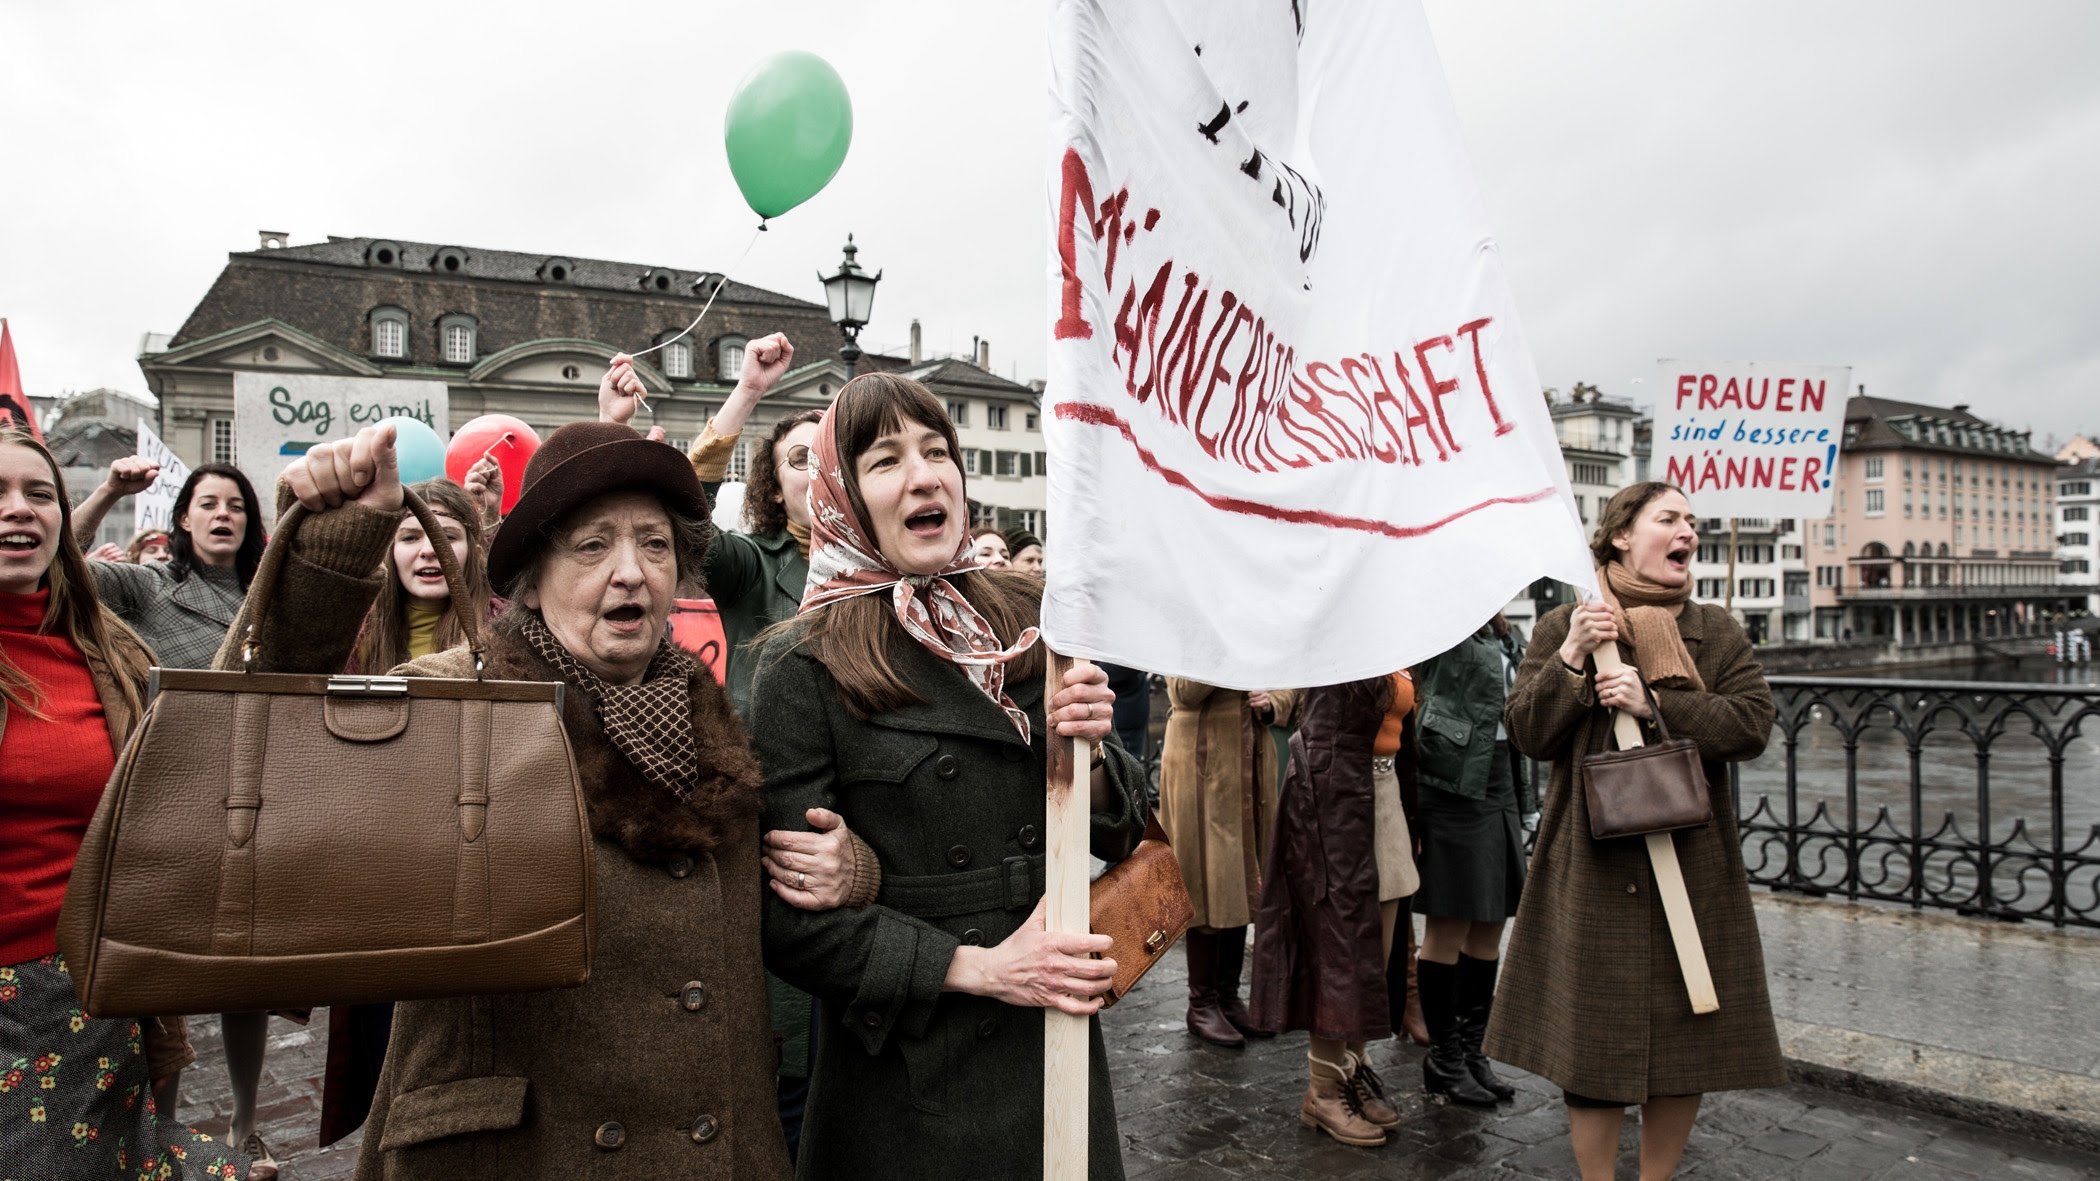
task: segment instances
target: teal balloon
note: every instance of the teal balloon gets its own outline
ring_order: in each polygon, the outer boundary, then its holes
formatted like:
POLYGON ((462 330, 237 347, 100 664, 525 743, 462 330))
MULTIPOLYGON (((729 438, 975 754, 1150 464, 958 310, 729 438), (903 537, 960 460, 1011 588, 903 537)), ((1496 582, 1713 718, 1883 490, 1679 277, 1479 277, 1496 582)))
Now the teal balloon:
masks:
POLYGON ((378 425, 393 425, 396 429, 396 453, 399 478, 404 485, 445 476, 445 442, 436 431, 418 419, 406 416, 384 418, 378 425))
POLYGON ((786 51, 767 58, 742 80, 728 105, 725 121, 725 144, 731 172, 748 205, 763 218, 774 218, 808 200, 827 185, 843 164, 852 136, 852 110, 847 90, 839 74, 822 58, 804 51, 786 51))

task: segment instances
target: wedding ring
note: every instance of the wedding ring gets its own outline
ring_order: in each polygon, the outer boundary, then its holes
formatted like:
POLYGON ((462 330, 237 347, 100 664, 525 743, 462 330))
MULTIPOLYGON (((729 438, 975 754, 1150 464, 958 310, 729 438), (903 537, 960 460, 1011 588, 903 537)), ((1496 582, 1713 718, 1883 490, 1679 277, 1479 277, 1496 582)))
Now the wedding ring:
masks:
POLYGON ((806 890, 808 886, 808 879, 806 873, 797 873, 797 888, 806 890))

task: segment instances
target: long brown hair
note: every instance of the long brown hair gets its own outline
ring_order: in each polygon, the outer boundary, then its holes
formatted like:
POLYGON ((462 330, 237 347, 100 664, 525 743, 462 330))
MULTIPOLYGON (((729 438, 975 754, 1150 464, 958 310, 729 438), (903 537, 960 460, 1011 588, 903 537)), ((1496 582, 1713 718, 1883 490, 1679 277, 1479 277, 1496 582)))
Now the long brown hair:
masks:
MULTIPOLYGON (((838 685, 848 712, 858 719, 927 701, 891 665, 888 648, 894 641, 917 644, 904 629, 887 594, 872 594, 841 600, 773 626, 765 636, 791 635, 827 668, 838 685)), ((829 411, 844 485, 862 537, 876 536, 858 482, 857 461, 877 440, 911 422, 939 432, 958 464, 961 452, 955 430, 940 400, 918 382, 889 373, 869 373, 846 383, 829 411)), ((952 576, 948 580, 984 617, 1003 646, 1009 646, 1039 618, 1042 582, 1012 571, 975 571, 952 576)), ((1006 666, 1010 682, 1043 675, 1042 648, 1036 645, 1006 666)))
MULTIPOLYGON (((463 644, 466 635, 457 617, 460 609, 471 613, 478 627, 487 622, 490 592, 479 515, 465 491, 447 478, 437 478, 412 485, 411 490, 424 500, 435 514, 457 521, 465 531, 468 552, 461 569, 469 601, 463 604, 449 602, 436 630, 435 641, 438 652, 463 644)), ((383 567, 385 579, 352 653, 357 669, 367 673, 382 673, 410 660, 406 622, 408 597, 402 586, 390 539, 383 567)), ((448 544, 442 536, 430 539, 434 547, 448 544)), ((402 522, 413 520, 404 508, 402 522)))
MULTIPOLYGON (((74 533, 71 505, 58 463, 46 446, 29 433, 13 426, 0 426, 0 446, 20 446, 35 451, 49 467, 61 511, 57 550, 45 578, 50 598, 41 631, 45 634, 62 633, 84 654, 91 668, 106 668, 135 719, 143 705, 143 688, 154 660, 150 650, 139 636, 100 602, 93 576, 74 533)), ((19 708, 41 717, 43 695, 40 688, 0 651, 0 696, 10 708, 19 708)))
POLYGON ((799 425, 822 423, 822 411, 811 409, 792 414, 777 423, 767 438, 760 443, 747 468, 743 515, 747 531, 755 535, 770 535, 784 532, 789 524, 777 467, 786 458, 778 454, 780 442, 799 425))
POLYGON ((1671 492, 1684 496, 1683 490, 1676 485, 1660 481, 1644 481, 1623 488, 1612 496, 1601 511, 1590 544, 1591 553, 1599 566, 1620 560, 1620 553, 1612 543, 1616 534, 1632 529, 1646 505, 1661 495, 1671 492))

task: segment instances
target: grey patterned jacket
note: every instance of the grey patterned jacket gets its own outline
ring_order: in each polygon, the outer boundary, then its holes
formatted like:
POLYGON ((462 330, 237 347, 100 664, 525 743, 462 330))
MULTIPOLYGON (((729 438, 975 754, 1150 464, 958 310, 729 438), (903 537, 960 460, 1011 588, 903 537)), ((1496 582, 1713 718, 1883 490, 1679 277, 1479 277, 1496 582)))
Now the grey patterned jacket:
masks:
POLYGON ((90 563, 102 601, 138 632, 151 648, 160 667, 208 669, 245 597, 234 570, 196 566, 186 580, 177 581, 168 566, 156 564, 136 565, 95 560, 90 563))

